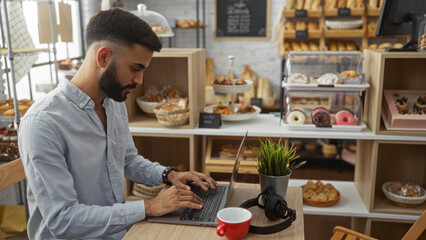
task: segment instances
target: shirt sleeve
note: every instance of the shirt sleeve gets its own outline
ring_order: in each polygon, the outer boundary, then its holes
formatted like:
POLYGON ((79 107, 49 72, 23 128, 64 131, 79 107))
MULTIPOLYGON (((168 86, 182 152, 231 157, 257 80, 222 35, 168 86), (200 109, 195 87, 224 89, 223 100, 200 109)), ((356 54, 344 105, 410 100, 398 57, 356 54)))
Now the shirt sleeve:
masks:
POLYGON ((73 177, 68 169, 66 155, 66 144, 60 135, 49 121, 49 117, 42 113, 35 116, 28 116, 21 122, 19 132, 19 146, 29 187, 33 194, 34 200, 43 218, 39 221, 44 221, 47 227, 54 237, 62 239, 87 238, 101 238, 124 230, 136 222, 145 218, 145 210, 144 201, 138 201, 126 203, 118 203, 111 206, 86 205, 79 202, 77 197, 77 193, 75 189, 73 177))

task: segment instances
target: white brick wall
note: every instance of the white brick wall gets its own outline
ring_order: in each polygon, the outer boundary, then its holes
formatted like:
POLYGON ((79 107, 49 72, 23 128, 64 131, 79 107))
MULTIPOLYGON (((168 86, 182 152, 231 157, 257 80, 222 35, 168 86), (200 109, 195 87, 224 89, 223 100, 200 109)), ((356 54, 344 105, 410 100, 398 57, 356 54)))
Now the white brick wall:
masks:
MULTIPOLYGON (((229 55, 235 55, 234 66, 234 72, 239 76, 242 71, 243 65, 248 64, 255 72, 259 76, 268 78, 271 82, 274 89, 279 97, 279 89, 281 66, 281 59, 279 55, 279 49, 273 42, 274 29, 278 22, 285 0, 271 0, 270 11, 270 40, 214 40, 213 36, 214 20, 214 0, 205 0, 206 4, 206 45, 206 56, 214 59, 216 74, 226 74, 229 67, 227 57, 229 55)), ((126 10, 136 10, 137 3, 145 3, 149 10, 157 11, 167 18, 176 19, 196 19, 196 0, 121 0, 126 10)), ((192 29, 181 30, 175 30, 175 35, 172 40, 173 47, 187 47, 192 48, 196 47, 196 31, 192 29)), ((95 1, 83 0, 83 5, 84 26, 88 19, 87 15, 91 15, 100 9, 100 1, 95 1), (90 5, 89 9, 86 8, 90 5)), ((164 47, 169 47, 169 39, 163 39, 163 43, 164 47)), ((201 8, 202 0, 199 0, 200 6, 200 19, 202 18, 201 13, 201 8)))

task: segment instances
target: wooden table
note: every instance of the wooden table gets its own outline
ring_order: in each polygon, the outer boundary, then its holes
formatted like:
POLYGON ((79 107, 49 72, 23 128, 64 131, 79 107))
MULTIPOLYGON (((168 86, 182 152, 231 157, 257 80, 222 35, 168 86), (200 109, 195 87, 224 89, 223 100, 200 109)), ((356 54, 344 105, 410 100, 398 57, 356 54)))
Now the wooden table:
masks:
MULTIPOLYGON (((126 235, 124 238, 125 240, 140 239, 220 239, 227 239, 216 236, 216 228, 210 227, 205 227, 182 225, 155 223, 151 223, 145 220, 134 225, 126 235)), ((304 239, 303 212, 302 191, 300 187, 288 187, 287 200, 289 208, 296 209, 297 218, 290 227, 285 230, 275 234, 265 235, 260 235, 248 233, 243 239, 304 239)), ((238 206, 247 199, 256 197, 260 192, 260 188, 258 184, 236 183, 230 202, 227 206, 238 206)), ((249 209, 253 213, 252 224, 259 226, 266 226, 276 224, 278 221, 271 221, 266 218, 262 209, 255 207, 249 209)))

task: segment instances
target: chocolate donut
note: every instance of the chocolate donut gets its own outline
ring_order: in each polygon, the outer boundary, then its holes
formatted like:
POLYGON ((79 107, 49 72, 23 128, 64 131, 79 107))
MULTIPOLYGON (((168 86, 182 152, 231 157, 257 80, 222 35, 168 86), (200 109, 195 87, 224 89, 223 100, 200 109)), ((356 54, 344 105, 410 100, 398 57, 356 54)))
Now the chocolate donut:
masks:
POLYGON ((324 109, 318 109, 318 110, 313 112, 312 117, 312 123, 319 126, 328 126, 331 124, 331 120, 330 115, 328 111, 324 109))

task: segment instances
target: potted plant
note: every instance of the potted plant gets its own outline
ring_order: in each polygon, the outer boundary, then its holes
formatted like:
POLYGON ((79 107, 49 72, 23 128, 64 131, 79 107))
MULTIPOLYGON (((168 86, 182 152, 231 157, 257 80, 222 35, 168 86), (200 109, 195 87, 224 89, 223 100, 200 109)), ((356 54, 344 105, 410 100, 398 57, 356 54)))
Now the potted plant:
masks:
POLYGON ((307 162, 305 161, 298 163, 295 161, 299 156, 296 155, 296 150, 293 144, 289 147, 288 141, 283 142, 281 138, 276 142, 269 138, 264 141, 260 140, 260 146, 251 146, 251 148, 257 157, 257 162, 256 166, 258 170, 260 179, 261 191, 263 192, 267 187, 271 186, 275 188, 276 193, 285 198, 289 179, 293 170, 305 164, 307 162))

